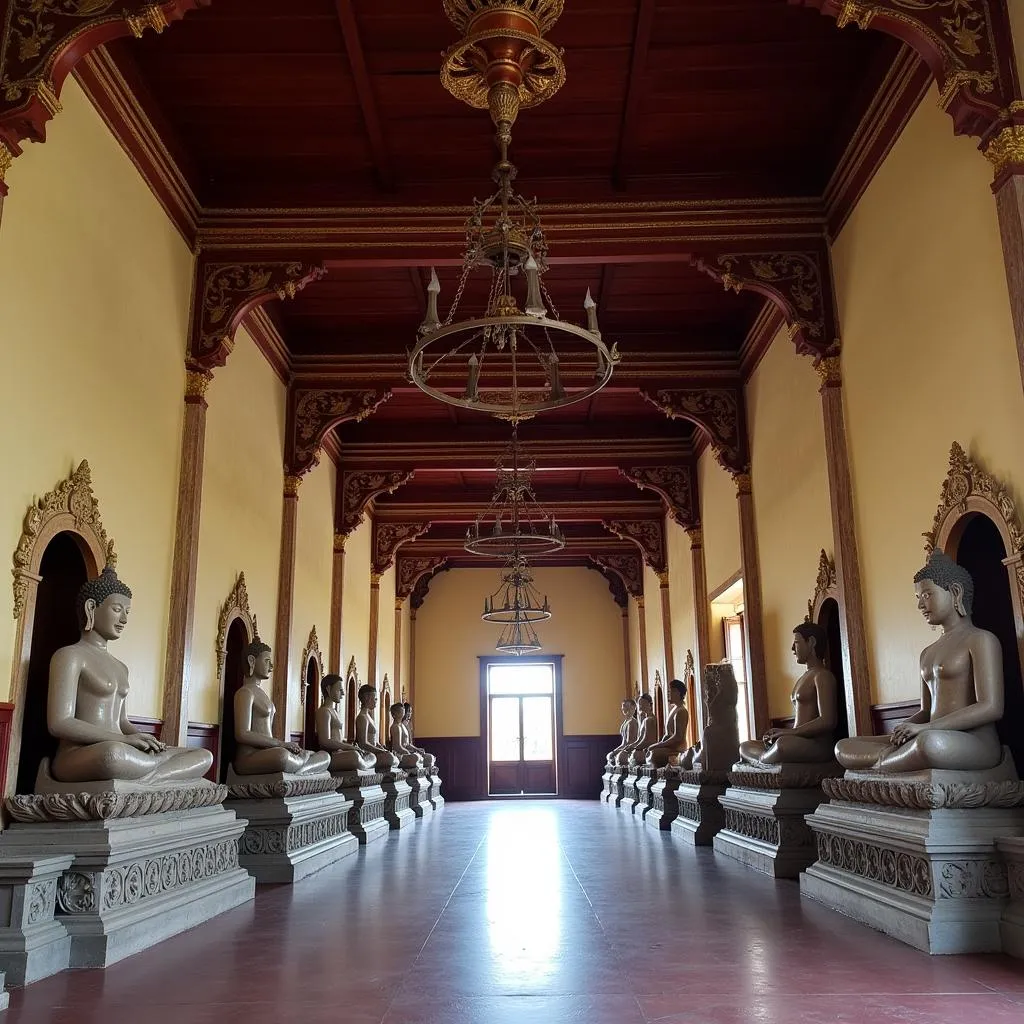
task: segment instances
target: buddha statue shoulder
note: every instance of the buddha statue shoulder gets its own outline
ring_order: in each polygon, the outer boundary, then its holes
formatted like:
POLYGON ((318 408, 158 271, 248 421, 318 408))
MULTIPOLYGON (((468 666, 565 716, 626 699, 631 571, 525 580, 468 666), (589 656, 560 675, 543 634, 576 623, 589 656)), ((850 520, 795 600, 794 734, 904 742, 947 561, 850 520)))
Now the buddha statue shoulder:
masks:
POLYGON ((658 740, 656 719, 654 713, 652 695, 645 693, 638 698, 638 713, 639 717, 637 739, 625 750, 626 758, 625 763, 632 765, 641 765, 645 764, 649 748, 658 740))
POLYGON ((157 787, 164 783, 201 779, 212 765, 213 754, 203 749, 173 747, 135 729, 128 718, 129 669, 111 654, 107 644, 120 638, 128 622, 132 598, 131 590, 119 580, 113 567, 107 566, 99 577, 82 585, 76 600, 81 632, 79 642, 57 650, 50 662, 47 714, 48 731, 59 743, 51 765, 42 764, 36 788, 52 790, 54 783, 131 782, 157 787))
POLYGON ((666 721, 664 736, 648 748, 647 762, 655 768, 665 767, 673 759, 677 759, 686 751, 687 739, 688 713, 684 703, 687 691, 686 685, 682 680, 673 679, 668 683, 669 713, 666 721))
POLYGON ((330 764, 330 754, 324 751, 313 752, 304 749, 298 744, 273 737, 272 726, 277 711, 273 701, 262 685, 270 677, 273 667, 271 648, 257 637, 248 646, 245 653, 247 673, 234 698, 235 736, 237 748, 232 767, 236 775, 288 774, 305 775, 328 772, 330 764))
POLYGON ((610 765, 617 765, 619 756, 624 749, 636 740, 638 724, 636 716, 637 704, 633 698, 625 698, 620 705, 622 717, 619 730, 620 741, 619 745, 609 751, 606 757, 606 763, 610 765))
POLYGON ((1001 644, 995 635, 974 625, 971 619, 974 585, 969 572, 944 553, 935 551, 914 578, 917 606, 928 623, 941 629, 940 637, 920 654, 921 703, 919 711, 896 727, 890 737, 852 737, 836 744, 836 757, 847 769, 894 774, 934 769, 984 772, 1000 765, 1004 753, 995 727, 1003 715, 1004 696, 1001 644))
POLYGON ((344 729, 340 708, 344 695, 344 681, 339 674, 328 673, 321 680, 322 701, 316 712, 315 719, 317 738, 321 750, 330 754, 330 771, 344 772, 373 769, 374 759, 366 755, 353 744, 343 740, 344 729))
POLYGON ((828 637, 822 627, 809 621, 794 627, 792 650, 795 660, 806 669, 793 686, 791 697, 794 713, 793 727, 768 729, 761 741, 753 740, 740 743, 739 752, 743 766, 771 768, 788 763, 808 764, 833 762, 834 735, 838 720, 838 685, 834 675, 823 662, 828 637))
POLYGON ((412 705, 408 702, 403 702, 404 713, 403 726, 405 746, 419 755, 422 759, 423 767, 429 770, 434 768, 436 761, 435 756, 424 749, 415 744, 412 729, 412 705))
POLYGON ((378 733, 374 713, 378 703, 378 696, 375 688, 370 684, 364 684, 358 691, 360 709, 355 722, 355 743, 359 750, 373 759, 375 770, 383 772, 389 772, 398 768, 399 757, 378 742, 378 733))
POLYGON ((390 706, 389 711, 391 722, 389 729, 389 744, 391 752, 398 757, 400 767, 404 770, 414 770, 423 766, 422 758, 406 744, 406 732, 404 726, 404 717, 405 711, 403 703, 395 703, 390 706))

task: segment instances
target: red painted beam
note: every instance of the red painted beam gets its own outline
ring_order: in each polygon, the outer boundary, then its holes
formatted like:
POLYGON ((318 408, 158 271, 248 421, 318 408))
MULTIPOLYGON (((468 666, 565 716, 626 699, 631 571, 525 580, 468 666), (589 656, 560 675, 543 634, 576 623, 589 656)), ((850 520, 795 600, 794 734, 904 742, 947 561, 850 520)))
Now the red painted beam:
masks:
POLYGON ((655 0, 640 0, 637 15, 626 95, 620 127, 616 155, 612 173, 612 185, 619 190, 625 189, 625 159, 636 128, 637 115, 640 102, 641 82, 649 51, 655 12, 655 0))

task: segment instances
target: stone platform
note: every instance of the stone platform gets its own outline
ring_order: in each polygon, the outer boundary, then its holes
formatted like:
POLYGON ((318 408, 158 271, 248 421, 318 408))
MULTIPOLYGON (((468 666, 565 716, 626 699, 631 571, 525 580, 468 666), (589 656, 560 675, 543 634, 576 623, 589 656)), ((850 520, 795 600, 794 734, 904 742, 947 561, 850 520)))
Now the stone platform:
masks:
POLYGON ((435 765, 431 770, 430 777, 430 785, 428 791, 428 800, 435 811, 445 805, 445 800, 441 792, 442 780, 435 765))
POLYGON ((397 769, 382 774, 382 786, 385 796, 384 816, 390 830, 401 830, 416 821, 416 815, 410 806, 411 788, 404 771, 397 769))
POLYGON ((227 788, 201 781, 163 784, 159 789, 130 783, 84 784, 67 788, 74 791, 7 798, 6 809, 13 822, 0 837, 0 889, 6 889, 9 915, 0 934, 0 968, 7 970, 8 982, 20 986, 63 969, 105 967, 254 898, 254 879, 239 865, 238 842, 246 824, 223 806, 227 788))
POLYGON ((725 813, 718 799, 725 793, 728 784, 727 771, 676 769, 679 781, 675 794, 678 813, 670 827, 673 837, 693 846, 711 846, 716 834, 724 827, 725 813))
POLYGON ((676 795, 680 783, 679 770, 672 765, 656 770, 650 789, 651 806, 644 818, 646 825, 661 831, 670 831, 679 811, 676 795))
POLYGON ((406 779, 410 787, 409 806, 417 819, 428 817, 433 814, 434 808, 429 799, 430 781, 431 777, 428 769, 424 768, 406 770, 406 779))
POLYGON ((1024 958, 1024 838, 1002 838, 997 841, 996 845, 1007 867, 1007 877, 1010 903, 1005 907, 1001 918, 1000 931, 1002 948, 1004 952, 1019 958, 1024 958))
POLYGON ((615 802, 618 795, 619 772, 613 767, 606 764, 604 773, 602 775, 602 788, 600 796, 601 801, 607 803, 615 802))
POLYGON ((305 775, 274 774, 238 776, 229 767, 228 776, 229 797, 226 805, 249 823, 239 841, 239 863, 254 875, 258 884, 293 883, 356 851, 359 843, 348 827, 351 802, 337 792, 338 781, 328 773, 305 775))
POLYGON ((350 802, 348 813, 348 831, 355 836, 359 844, 364 845, 385 837, 390 829, 384 815, 385 795, 381 786, 382 774, 372 769, 361 769, 348 772, 335 772, 331 774, 338 781, 338 791, 345 800, 350 802))
MULTIPOLYGON (((897 777, 847 771, 845 778, 825 781, 824 788, 831 800, 807 819, 817 838, 818 860, 801 877, 801 893, 932 955, 999 951, 1002 947, 1001 920, 1010 904, 1007 864, 999 854, 996 840, 1024 836, 1024 788, 1007 756, 1000 768, 987 772, 920 772, 897 777)), ((1015 916, 1011 910, 1008 933, 1013 942, 1015 916)))
POLYGON ((636 793, 635 804, 633 811, 634 815, 644 821, 652 809, 652 786, 656 780, 657 770, 649 765, 638 766, 635 788, 636 793))
POLYGON ((817 858, 814 836, 804 819, 825 799, 821 782, 842 774, 842 768, 835 761, 822 764, 788 764, 769 769, 737 766, 727 773, 729 788, 718 798, 724 812, 724 826, 712 839, 715 852, 734 858, 750 867, 778 878, 795 878, 817 858))

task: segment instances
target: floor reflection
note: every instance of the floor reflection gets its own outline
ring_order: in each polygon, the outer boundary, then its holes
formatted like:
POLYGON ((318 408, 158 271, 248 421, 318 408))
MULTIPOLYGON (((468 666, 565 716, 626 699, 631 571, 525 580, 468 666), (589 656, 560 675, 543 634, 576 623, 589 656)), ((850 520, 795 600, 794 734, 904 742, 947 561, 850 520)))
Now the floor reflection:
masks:
POLYGON ((540 807, 521 808, 509 807, 491 817, 486 839, 486 893, 485 908, 490 949, 501 981, 509 986, 528 981, 535 984, 554 974, 562 936, 561 922, 563 869, 556 814, 552 809, 540 807))

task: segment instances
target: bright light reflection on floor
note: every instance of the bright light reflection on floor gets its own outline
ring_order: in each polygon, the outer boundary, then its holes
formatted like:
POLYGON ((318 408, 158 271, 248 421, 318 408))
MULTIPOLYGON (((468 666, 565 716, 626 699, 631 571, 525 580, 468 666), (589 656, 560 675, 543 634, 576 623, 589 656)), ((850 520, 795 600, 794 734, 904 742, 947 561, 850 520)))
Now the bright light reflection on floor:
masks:
POLYGON ((529 981, 535 983, 554 974, 561 937, 561 896, 562 856, 558 842, 556 816, 551 810, 531 808, 496 815, 491 821, 486 843, 487 867, 486 909, 490 947, 503 982, 513 984, 529 981))

